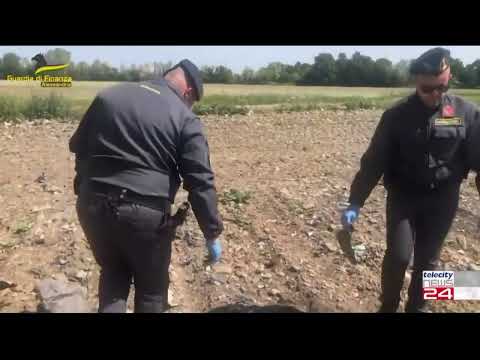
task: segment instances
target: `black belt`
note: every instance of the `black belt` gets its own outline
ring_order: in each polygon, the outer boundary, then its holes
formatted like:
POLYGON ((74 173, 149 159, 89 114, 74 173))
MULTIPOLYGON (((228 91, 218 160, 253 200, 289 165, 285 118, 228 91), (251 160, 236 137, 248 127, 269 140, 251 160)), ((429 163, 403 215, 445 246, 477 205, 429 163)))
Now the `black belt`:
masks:
POLYGON ((390 182, 387 184, 385 184, 386 189, 389 190, 399 191, 410 194, 415 195, 415 194, 419 195, 428 193, 433 192, 441 191, 445 189, 452 188, 456 187, 461 185, 461 181, 455 180, 451 180, 453 181, 434 182, 427 184, 423 184, 403 182, 395 181, 397 182, 390 182))
POLYGON ((109 201, 132 203, 148 207, 159 210, 171 212, 171 203, 168 199, 157 197, 141 195, 132 191, 131 190, 113 185, 91 181, 88 186, 90 191, 96 195, 106 197, 109 201))

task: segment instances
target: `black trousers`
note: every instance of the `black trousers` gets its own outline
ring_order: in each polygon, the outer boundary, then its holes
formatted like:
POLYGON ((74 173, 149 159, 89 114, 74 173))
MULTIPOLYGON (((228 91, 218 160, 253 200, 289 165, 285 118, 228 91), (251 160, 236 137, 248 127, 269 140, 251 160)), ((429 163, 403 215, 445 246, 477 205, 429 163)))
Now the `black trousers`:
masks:
POLYGON ((422 270, 433 270, 437 268, 441 250, 446 237, 449 231, 458 208, 460 185, 455 185, 433 190, 423 194, 408 194, 395 190, 390 190, 387 199, 387 247, 382 266, 382 306, 379 312, 396 312, 398 308, 406 270, 408 266, 413 250, 414 260, 412 278, 408 293, 408 300, 406 306, 406 312, 421 312, 426 311, 426 302, 423 298, 422 287, 422 270))
POLYGON ((159 210, 99 194, 92 192, 87 186, 83 186, 77 200, 77 211, 79 220, 97 262, 101 268, 99 284, 99 312, 116 312, 125 313, 127 308, 127 300, 133 279, 135 290, 135 312, 145 312, 154 313, 166 311, 168 304, 169 268, 171 257, 171 244, 175 235, 175 229, 167 226, 169 210, 159 210))

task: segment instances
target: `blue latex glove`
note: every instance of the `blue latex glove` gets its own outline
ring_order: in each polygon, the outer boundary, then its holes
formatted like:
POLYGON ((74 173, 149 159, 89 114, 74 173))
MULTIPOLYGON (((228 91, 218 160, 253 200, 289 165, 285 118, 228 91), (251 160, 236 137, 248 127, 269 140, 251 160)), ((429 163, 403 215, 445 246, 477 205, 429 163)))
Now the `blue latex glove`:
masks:
POLYGON ((219 261, 222 253, 222 249, 220 240, 219 239, 216 239, 212 240, 207 240, 206 244, 208 252, 209 257, 209 261, 213 264, 219 261))
POLYGON ((341 218, 341 222, 343 226, 343 227, 347 228, 352 226, 355 221, 357 220, 359 215, 360 210, 359 206, 351 205, 344 211, 341 218))

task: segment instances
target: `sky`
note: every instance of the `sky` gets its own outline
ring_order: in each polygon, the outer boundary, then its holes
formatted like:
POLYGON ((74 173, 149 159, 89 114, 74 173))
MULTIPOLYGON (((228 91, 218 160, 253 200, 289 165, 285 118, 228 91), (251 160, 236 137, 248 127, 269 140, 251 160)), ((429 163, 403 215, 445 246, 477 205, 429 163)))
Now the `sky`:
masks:
MULTIPOLYGON (((427 50, 436 46, 59 46, 71 52, 73 61, 77 63, 81 61, 91 63, 96 59, 107 62, 112 66, 118 67, 122 65, 143 64, 155 61, 164 63, 170 61, 175 63, 185 58, 189 59, 199 66, 208 65, 224 65, 236 72, 241 72, 246 66, 257 70, 271 62, 280 62, 292 65, 298 61, 312 64, 315 56, 323 52, 331 53, 335 58, 343 51, 349 58, 356 51, 376 59, 384 57, 395 63, 403 59, 409 60, 417 57, 427 50)), ((452 56, 461 59, 465 65, 471 63, 480 57, 480 46, 454 46, 442 45, 450 50, 452 56)), ((0 46, 0 55, 9 52, 13 52, 22 57, 30 58, 38 53, 43 53, 58 46, 47 45, 45 46, 0 46)))

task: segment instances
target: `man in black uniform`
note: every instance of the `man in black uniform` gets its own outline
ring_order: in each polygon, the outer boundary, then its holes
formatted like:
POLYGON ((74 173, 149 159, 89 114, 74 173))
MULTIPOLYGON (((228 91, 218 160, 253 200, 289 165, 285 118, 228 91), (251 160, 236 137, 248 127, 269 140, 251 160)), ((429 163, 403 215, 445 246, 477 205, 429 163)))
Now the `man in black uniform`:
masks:
POLYGON ((422 291, 422 270, 435 270, 443 243, 451 226, 458 207, 460 186, 470 169, 479 170, 479 150, 473 139, 480 139, 475 133, 479 132, 480 113, 477 107, 461 98, 447 93, 450 78, 449 51, 440 47, 428 51, 411 64, 410 72, 415 77, 416 92, 384 112, 369 146, 361 161, 361 166, 353 181, 350 191, 349 206, 342 215, 343 226, 350 226, 357 219, 360 209, 382 176, 387 190, 387 247, 382 268, 382 305, 379 312, 397 312, 406 270, 413 250, 414 258, 414 269, 408 295, 407 312, 427 311, 422 291))
POLYGON ((121 84, 102 91, 95 98, 70 141, 70 151, 76 154, 76 176, 73 189, 78 196, 77 209, 80 222, 101 270, 99 286, 99 312, 125 312, 132 278, 135 284, 135 312, 164 312, 168 304, 169 268, 171 253, 171 244, 175 235, 175 227, 169 225, 170 210, 182 178, 184 187, 189 193, 188 199, 205 238, 211 261, 217 262, 221 254, 219 236, 224 229, 217 207, 217 196, 210 161, 208 144, 199 118, 190 111, 194 102, 200 100, 203 94, 203 85, 198 68, 188 60, 183 60, 159 79, 143 83, 121 84))

